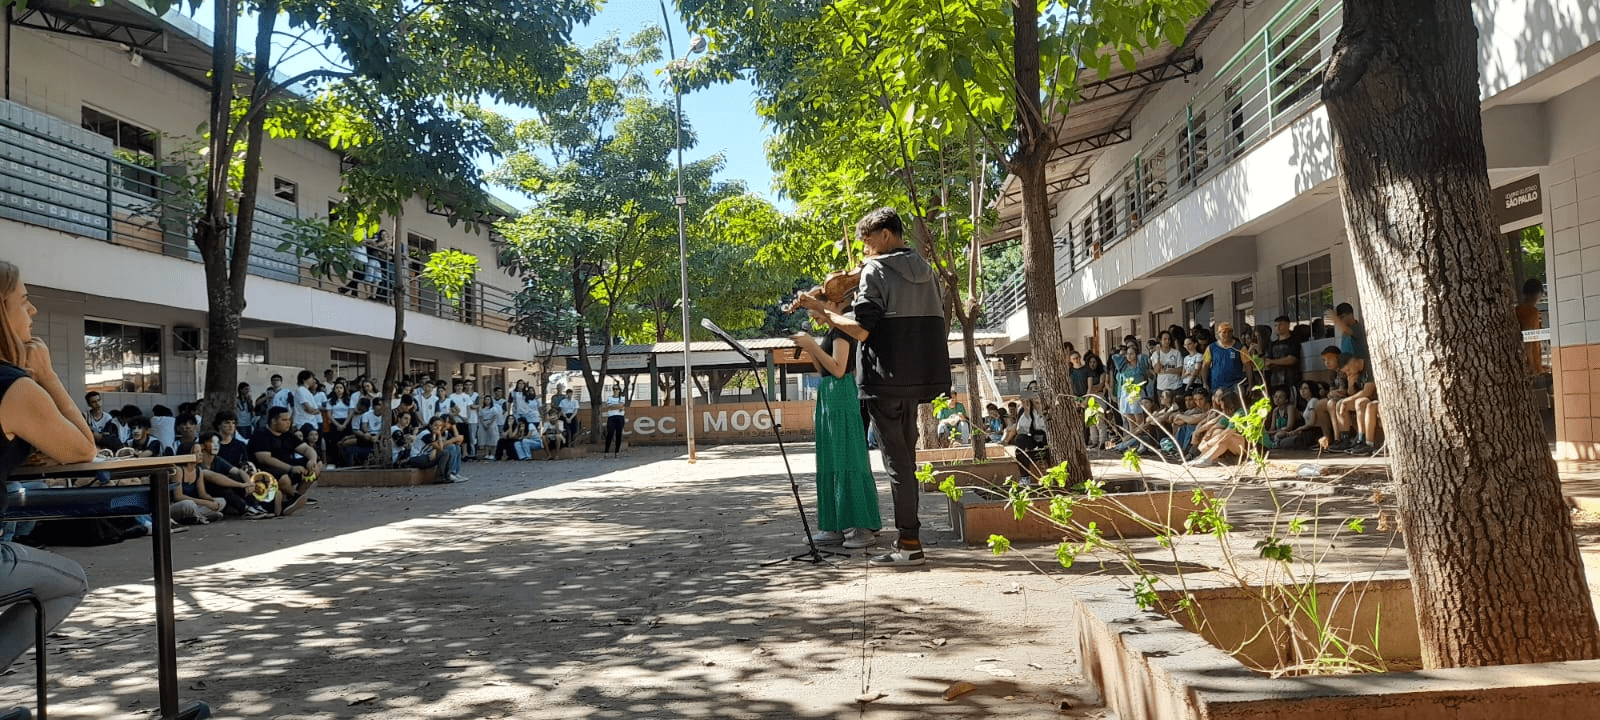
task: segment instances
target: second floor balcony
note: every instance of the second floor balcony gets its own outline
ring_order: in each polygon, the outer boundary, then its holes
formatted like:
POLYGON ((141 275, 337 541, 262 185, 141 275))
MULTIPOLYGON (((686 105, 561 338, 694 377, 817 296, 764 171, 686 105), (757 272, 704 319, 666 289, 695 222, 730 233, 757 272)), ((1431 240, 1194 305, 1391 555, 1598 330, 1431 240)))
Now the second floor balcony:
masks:
MULTIPOLYGON (((191 238, 198 199, 186 191, 177 172, 164 172, 136 154, 116 148, 111 139, 15 103, 0 100, 0 218, 52 229, 89 240, 117 245, 193 264, 191 281, 204 282, 200 255, 191 238)), ((396 294, 393 268, 388 250, 369 246, 357 254, 356 270, 348 279, 320 277, 309 263, 283 247, 299 211, 294 205, 264 196, 259 201, 248 266, 251 275, 389 305, 396 294)), ((478 281, 470 281, 457 299, 446 299, 421 276, 426 256, 407 257, 399 281, 406 284, 408 310, 493 331, 509 332, 513 325, 515 293, 478 281)))

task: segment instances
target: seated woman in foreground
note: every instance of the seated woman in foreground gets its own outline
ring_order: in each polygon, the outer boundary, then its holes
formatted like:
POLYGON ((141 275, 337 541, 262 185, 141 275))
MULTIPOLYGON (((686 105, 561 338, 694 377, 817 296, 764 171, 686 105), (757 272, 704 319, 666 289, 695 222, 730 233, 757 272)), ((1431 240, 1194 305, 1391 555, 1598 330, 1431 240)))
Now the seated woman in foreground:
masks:
MULTIPOLYGON (((32 336, 32 317, 36 312, 16 266, 0 259, 0 478, 6 478, 36 449, 60 464, 92 461, 96 450, 92 433, 52 367, 49 350, 40 339, 32 336)), ((87 590, 87 579, 81 566, 66 557, 6 541, 0 544, 0 595, 30 588, 43 605, 47 627, 55 627, 78 605, 87 590)), ((18 603, 0 612, 0 668, 10 664, 33 644, 34 609, 30 603, 18 603)))

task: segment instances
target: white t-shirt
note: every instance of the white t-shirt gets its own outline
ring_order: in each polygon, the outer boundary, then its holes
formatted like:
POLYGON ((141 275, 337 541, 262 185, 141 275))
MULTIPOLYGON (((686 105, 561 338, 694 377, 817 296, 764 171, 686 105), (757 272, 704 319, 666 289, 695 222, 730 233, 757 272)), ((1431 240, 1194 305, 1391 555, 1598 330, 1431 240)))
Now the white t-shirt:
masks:
POLYGON ((363 431, 371 435, 377 435, 381 430, 383 420, 379 415, 369 409, 368 411, 356 417, 351 429, 363 431))
POLYGON ((1197 384, 1201 383, 1200 374, 1204 358, 1204 352, 1197 352, 1185 356, 1183 360, 1183 374, 1182 379, 1187 384, 1197 384))
POLYGON ((503 424, 505 417, 503 411, 493 403, 487 406, 478 410, 478 421, 481 426, 498 428, 503 424))
POLYGON ((1184 365, 1184 357, 1179 349, 1173 348, 1169 350, 1154 350, 1151 355, 1152 360, 1157 361, 1163 366, 1161 371, 1157 376, 1156 390, 1175 390, 1182 386, 1183 378, 1179 371, 1184 365))
POLYGON ((421 421, 426 422, 430 421, 439 411, 439 401, 437 396, 420 397, 417 402, 419 417, 421 421))
POLYGON ((293 395, 295 388, 284 386, 279 389, 273 396, 272 407, 284 407, 282 408, 293 410, 292 405, 293 395))
POLYGON ((350 417, 352 405, 343 401, 326 401, 325 404, 331 418, 337 420, 345 420, 350 417))
POLYGON ((559 407, 563 415, 570 416, 574 415, 578 412, 579 405, 578 401, 569 396, 564 398, 559 402, 559 407))
POLYGON ((612 395, 606 399, 605 403, 606 409, 606 416, 608 417, 625 415, 625 411, 622 398, 620 396, 612 395))
POLYGON ((159 441, 164 449, 175 450, 175 430, 176 418, 171 416, 151 416, 150 420, 151 424, 151 435, 159 441))
POLYGON ((297 429, 309 423, 320 430, 322 420, 321 413, 322 404, 318 398, 318 394, 303 386, 299 386, 294 390, 293 397, 294 405, 292 409, 293 426, 297 429), (306 410, 307 405, 312 406, 313 410, 306 410))

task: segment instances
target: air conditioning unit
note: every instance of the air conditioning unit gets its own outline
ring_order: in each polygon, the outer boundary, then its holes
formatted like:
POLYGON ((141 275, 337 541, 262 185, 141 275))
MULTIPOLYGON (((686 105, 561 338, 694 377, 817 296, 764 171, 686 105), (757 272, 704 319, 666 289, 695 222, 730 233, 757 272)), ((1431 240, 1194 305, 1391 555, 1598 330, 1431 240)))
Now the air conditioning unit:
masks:
POLYGON ((198 355, 205 351, 204 333, 202 328, 183 326, 174 326, 173 331, 173 343, 174 351, 180 355, 198 355))

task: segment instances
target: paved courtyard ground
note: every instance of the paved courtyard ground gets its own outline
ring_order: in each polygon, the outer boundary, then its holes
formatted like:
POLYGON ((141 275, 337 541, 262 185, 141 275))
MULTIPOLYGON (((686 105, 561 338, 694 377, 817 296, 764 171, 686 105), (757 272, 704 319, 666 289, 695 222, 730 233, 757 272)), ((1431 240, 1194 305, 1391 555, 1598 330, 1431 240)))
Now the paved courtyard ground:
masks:
MULTIPOLYGON (((1125 579, 1090 562, 1062 571, 1045 546, 996 558, 987 549, 962 547, 951 534, 941 495, 925 495, 922 514, 931 562, 923 568, 894 571, 869 568, 862 552, 818 566, 785 559, 806 549, 782 460, 774 444, 702 448, 694 465, 676 448, 632 448, 619 459, 468 464, 469 483, 411 488, 322 488, 319 505, 289 519, 225 521, 175 535, 182 697, 209 701, 219 718, 1044 718, 1108 716, 1079 674, 1066 588, 1093 583, 1114 586, 1125 579), (945 689, 962 680, 978 689, 946 702, 945 689)), ((99 548, 55 548, 86 566, 92 593, 50 640, 52 717, 62 718, 147 718, 156 704, 148 539, 99 548)), ((1291 478, 1303 459, 1283 459, 1275 505, 1259 481, 1230 485, 1224 468, 1198 478, 1234 494, 1229 516, 1247 535, 1274 515, 1318 506, 1327 517, 1379 516, 1394 500, 1382 461, 1321 461, 1322 476, 1311 482, 1291 478)), ((1397 527, 1339 540, 1326 570, 1404 568, 1397 527)), ((0 706, 31 703, 31 654, 11 667, 0 685, 0 706)), ((809 509, 812 502, 812 445, 798 443, 789 454, 809 509)), ((1600 522, 1581 526, 1591 577, 1600 577, 1600 522)), ((1196 479, 1174 466, 1146 463, 1149 475, 1196 479)), ((1096 464, 1102 477, 1126 473, 1108 458, 1096 464)), ((1567 468, 1587 472, 1574 487, 1591 488, 1593 468, 1567 468)), ((880 472, 880 499, 889 517, 887 484, 880 472)))
MULTIPOLYGON (((319 505, 288 519, 219 522, 174 536, 182 697, 209 701, 219 718, 759 718, 1098 717, 1080 680, 1062 605, 1066 577, 1039 573, 1022 558, 955 546, 936 497, 924 512, 931 563, 920 570, 870 570, 862 553, 821 566, 783 560, 805 548, 792 496, 775 445, 702 447, 697 465, 686 463, 679 448, 633 448, 618 459, 468 464, 469 483, 401 489, 322 488, 319 505), (941 699, 948 685, 964 679, 979 689, 953 701, 941 699)), ((148 539, 108 547, 55 549, 85 565, 94 589, 50 641, 52 718, 142 717, 156 705, 148 539)), ((31 654, 9 669, 0 704, 31 704, 31 654)), ((790 446, 794 470, 803 480, 813 469, 811 445, 790 446)))

